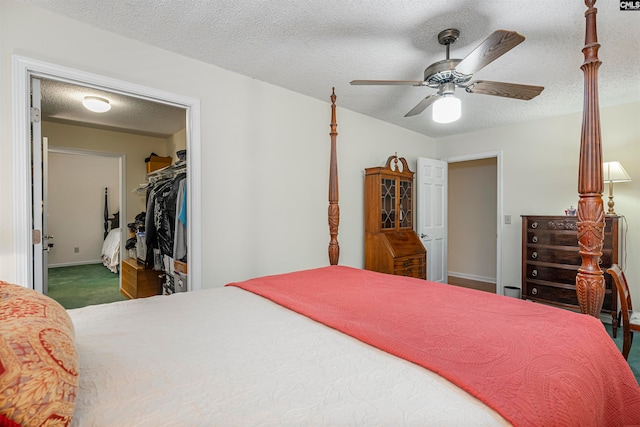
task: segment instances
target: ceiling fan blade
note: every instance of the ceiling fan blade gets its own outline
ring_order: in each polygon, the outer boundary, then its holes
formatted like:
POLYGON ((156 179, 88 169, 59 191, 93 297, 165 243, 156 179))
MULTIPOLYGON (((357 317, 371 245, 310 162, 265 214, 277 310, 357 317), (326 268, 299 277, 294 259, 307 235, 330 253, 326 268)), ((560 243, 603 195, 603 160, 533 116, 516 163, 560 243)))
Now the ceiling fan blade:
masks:
POLYGON ((525 40, 525 37, 514 31, 497 30, 488 37, 459 63, 456 67, 457 72, 468 75, 473 74, 498 58, 525 40))
POLYGON ((396 80, 354 80, 349 83, 352 85, 405 85, 418 86, 422 86, 426 83, 423 81, 418 81, 396 80))
POLYGON ((414 116, 421 113, 438 99, 441 96, 437 94, 433 94, 428 96, 418 103, 412 110, 407 113, 404 117, 409 117, 414 116))
POLYGON ((531 100, 543 91, 544 87, 501 82, 485 81, 480 80, 478 81, 474 81, 465 87, 466 92, 471 93, 484 94, 504 97, 525 100, 531 100))

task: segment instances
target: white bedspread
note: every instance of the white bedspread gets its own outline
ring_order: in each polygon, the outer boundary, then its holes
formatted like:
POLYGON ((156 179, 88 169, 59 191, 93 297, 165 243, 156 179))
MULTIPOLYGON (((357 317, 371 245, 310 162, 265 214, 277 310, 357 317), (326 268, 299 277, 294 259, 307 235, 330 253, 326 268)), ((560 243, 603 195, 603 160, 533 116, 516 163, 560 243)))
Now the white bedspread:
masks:
POLYGON ((115 273, 118 273, 119 264, 120 244, 121 233, 120 228, 116 228, 109 231, 109 232, 103 243, 101 254, 103 264, 111 271, 115 273))
POLYGON ((297 425, 472 426, 508 425, 499 415, 479 401, 440 377, 418 366, 388 354, 241 289, 227 287, 187 293, 133 300, 69 310, 75 329, 80 362, 80 384, 73 426, 283 426, 297 425))

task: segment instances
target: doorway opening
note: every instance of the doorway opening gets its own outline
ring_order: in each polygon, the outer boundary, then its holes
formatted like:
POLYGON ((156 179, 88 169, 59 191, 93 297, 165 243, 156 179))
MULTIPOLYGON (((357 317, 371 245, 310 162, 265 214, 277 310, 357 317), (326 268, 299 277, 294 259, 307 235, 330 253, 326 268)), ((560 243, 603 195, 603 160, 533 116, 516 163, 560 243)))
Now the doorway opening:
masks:
POLYGON ((501 278, 502 226, 502 197, 501 152, 490 152, 471 155, 448 158, 448 235, 448 283, 500 294, 503 293, 501 278))
MULTIPOLYGON (((35 77, 74 84, 80 86, 94 88, 148 101, 175 106, 184 109, 186 116, 186 161, 190 165, 186 180, 187 194, 192 196, 187 198, 187 220, 190 226, 186 237, 189 250, 187 260, 190 275, 189 290, 201 289, 201 240, 199 234, 193 232, 201 227, 201 211, 199 198, 193 196, 200 194, 201 183, 200 172, 200 138, 199 125, 200 119, 199 100, 139 85, 14 55, 12 59, 12 78, 14 135, 13 142, 16 178, 15 184, 17 189, 14 193, 14 222, 15 274, 17 283, 22 283, 40 292, 44 291, 41 279, 43 272, 34 267, 34 256, 43 249, 42 241, 36 242, 32 211, 34 202, 31 191, 33 180, 31 173, 31 165, 33 150, 31 142, 31 79, 35 77)), ((121 245, 121 252, 125 250, 121 245)))
POLYGON ((45 277, 43 281, 44 292, 67 309, 122 300, 126 299, 120 292, 120 240, 122 236, 121 212, 127 212, 123 202, 125 177, 124 172, 124 154, 83 150, 48 145, 46 181, 44 185, 47 196, 47 233, 50 237, 47 242, 49 247, 45 251, 47 262, 43 262, 45 277))

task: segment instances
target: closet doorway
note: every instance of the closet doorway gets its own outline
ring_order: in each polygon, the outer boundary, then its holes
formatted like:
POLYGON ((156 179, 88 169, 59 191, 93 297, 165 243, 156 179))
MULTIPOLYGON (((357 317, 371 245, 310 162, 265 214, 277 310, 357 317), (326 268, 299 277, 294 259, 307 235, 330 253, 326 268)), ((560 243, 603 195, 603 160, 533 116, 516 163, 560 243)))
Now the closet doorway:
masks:
MULTIPOLYGON (((201 225, 199 203, 189 196, 200 192, 200 164, 190 160, 199 158, 200 146, 199 123, 199 100, 160 91, 150 88, 14 55, 12 81, 15 97, 14 121, 17 125, 14 140, 16 164, 17 185, 25 188, 22 195, 16 194, 13 213, 16 219, 16 280, 22 283, 28 283, 39 292, 44 292, 41 279, 39 285, 37 279, 43 276, 43 268, 34 261, 42 250, 43 242, 34 238, 40 230, 35 229, 33 211, 41 204, 35 201, 30 189, 37 184, 32 175, 32 157, 37 151, 30 137, 42 128, 41 120, 31 121, 32 114, 24 114, 30 110, 22 107, 31 105, 32 78, 68 85, 79 88, 101 91, 116 98, 126 96, 141 102, 177 108, 182 112, 187 153, 185 161, 189 164, 189 174, 186 185, 188 190, 188 221, 190 226, 187 238, 190 250, 188 259, 190 276, 189 290, 200 290, 200 238, 191 231, 201 225)), ((81 125, 62 113, 54 117, 44 104, 40 114, 41 118, 52 123, 52 127, 77 127, 81 132, 96 131, 105 131, 122 134, 122 129, 108 123, 93 123, 87 120, 81 125)), ((127 172, 124 179, 136 186, 144 182, 145 167, 143 159, 140 168, 142 178, 131 178, 127 172)), ((146 137, 137 130, 131 138, 125 137, 122 141, 146 137)), ((141 197, 127 190, 125 199, 141 197)), ((132 165, 132 156, 125 152, 127 160, 124 164, 132 165)), ((123 212, 121 222, 126 225, 128 219, 123 212)), ((145 156, 149 156, 152 150, 146 150, 145 156)), ((47 166, 39 162, 33 165, 47 166)), ((121 252, 126 253, 123 246, 121 252)))
POLYGON ((129 258, 128 239, 136 236, 129 228, 146 209, 145 192, 136 190, 146 183, 145 175, 147 171, 145 160, 152 153, 178 161, 176 152, 186 149, 185 131, 186 113, 183 108, 164 105, 102 90, 39 77, 41 104, 41 131, 50 146, 57 146, 43 160, 43 194, 48 195, 48 202, 43 204, 43 229, 47 237, 43 265, 43 292, 57 300, 66 308, 75 308, 87 305, 122 300, 120 262, 129 258), (87 96, 99 97, 108 100, 117 112, 92 113, 72 103, 87 96), (111 174, 106 170, 111 159, 111 174))

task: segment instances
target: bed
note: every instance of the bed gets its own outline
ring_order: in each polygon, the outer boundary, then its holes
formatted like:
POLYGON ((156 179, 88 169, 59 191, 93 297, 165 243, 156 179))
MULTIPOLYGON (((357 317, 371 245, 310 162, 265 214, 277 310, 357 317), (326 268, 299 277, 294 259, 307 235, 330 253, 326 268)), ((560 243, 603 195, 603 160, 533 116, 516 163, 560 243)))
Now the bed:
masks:
POLYGON ((0 415, 17 416, 24 425, 43 425, 50 420, 73 426, 244 425, 449 425, 520 426, 543 425, 618 426, 640 422, 640 390, 627 364, 599 321, 593 317, 489 293, 335 265, 309 270, 259 278, 214 289, 107 304, 65 311, 59 305, 30 289, 0 283, 0 361, 0 388, 12 390, 0 399, 0 415), (32 412, 15 410, 20 404, 38 407, 32 412), (50 408, 44 408, 53 397, 63 401, 50 408), (57 388, 50 392, 40 382, 57 388), (472 309, 459 311, 457 303, 472 309))
POLYGON ((601 324, 596 318, 520 300, 436 283, 425 284, 419 279, 398 277, 341 266, 327 267, 254 279, 172 299, 160 298, 71 310, 80 357, 80 381, 74 425, 478 425, 493 426, 512 425, 620 425, 640 421, 640 391, 633 374, 601 324), (470 308, 460 311, 458 305, 470 308))
POLYGON ((109 216, 109 212, 108 201, 109 197, 108 188, 105 186, 104 197, 104 212, 103 214, 104 238, 101 250, 101 260, 104 266, 108 268, 112 272, 117 274, 119 270, 120 258, 120 244, 121 236, 119 212, 114 213, 112 217, 109 216))
POLYGON ((104 239, 101 251, 101 259, 104 266, 114 273, 118 273, 120 261, 120 246, 121 232, 120 228, 114 228, 109 231, 105 239, 104 239))
MULTIPOLYGON (((328 266, 232 283, 220 288, 120 302, 65 311, 42 295, 16 285, 0 284, 0 426, 4 418, 26 425, 42 425, 53 420, 60 425, 86 426, 235 425, 399 425, 528 426, 539 425, 612 426, 640 424, 640 389, 632 372, 600 321, 587 310, 598 302, 598 270, 586 271, 588 285, 580 299, 588 298, 582 314, 489 293, 337 265, 339 258, 338 230, 339 220, 336 150, 336 96, 332 92, 328 266), (46 368, 45 381, 33 372, 46 368)), ((602 193, 597 116, 597 91, 593 92, 591 67, 597 67, 594 2, 587 0, 587 46, 585 50, 585 124, 580 150, 591 160, 581 162, 579 218, 590 227, 588 246, 580 240, 584 263, 597 262, 597 181, 602 193)))

